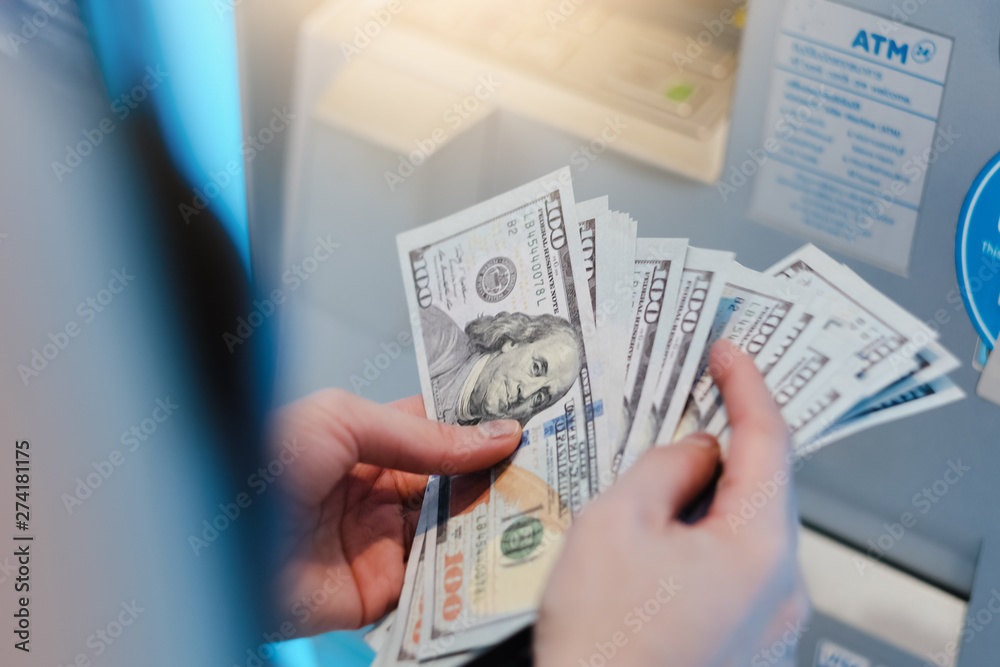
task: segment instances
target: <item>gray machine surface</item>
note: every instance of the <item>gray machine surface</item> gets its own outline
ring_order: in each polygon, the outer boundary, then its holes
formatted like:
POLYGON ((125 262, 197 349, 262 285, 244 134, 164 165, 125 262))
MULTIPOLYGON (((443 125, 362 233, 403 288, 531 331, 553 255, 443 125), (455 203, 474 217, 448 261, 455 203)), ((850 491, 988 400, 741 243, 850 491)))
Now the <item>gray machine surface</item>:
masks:
MULTIPOLYGON (((832 252, 868 281, 925 321, 944 311, 939 341, 964 362, 952 376, 969 396, 956 404, 859 434, 814 454, 798 472, 796 482, 803 522, 865 552, 905 512, 914 512, 914 497, 934 485, 954 463, 969 468, 902 537, 892 536, 883 560, 969 601, 969 617, 984 609, 1000 584, 1000 518, 995 491, 1000 472, 1000 408, 975 396, 979 374, 970 365, 977 337, 957 293, 953 242, 961 205, 978 172, 1000 149, 1000 5, 993 0, 870 0, 843 3, 890 17, 903 10, 908 24, 953 38, 954 47, 938 123, 959 135, 954 145, 930 167, 912 250, 909 277, 901 277, 832 252)), ((405 348, 387 364, 374 364, 409 328, 395 248, 395 234, 463 208, 569 163, 582 142, 578 138, 500 110, 451 141, 391 194, 382 175, 398 156, 306 115, 299 118, 303 135, 293 217, 284 221, 285 249, 273 280, 312 250, 318 237, 330 234, 341 248, 291 295, 283 334, 285 356, 281 361, 282 398, 291 399, 327 385, 342 386, 379 401, 420 392, 412 350, 405 348)), ((698 184, 609 151, 572 172, 578 200, 608 193, 612 207, 631 212, 644 236, 688 236, 693 244, 737 251, 741 263, 762 270, 804 241, 747 219, 753 180, 723 201, 714 186, 698 184)), ((725 172, 764 141, 765 92, 770 84, 773 49, 783 6, 782 0, 751 0, 734 100, 725 172)), ((1000 631, 986 627, 961 647, 958 665, 992 665, 1000 651, 1000 631)), ((911 664, 886 657, 883 664, 911 664)))

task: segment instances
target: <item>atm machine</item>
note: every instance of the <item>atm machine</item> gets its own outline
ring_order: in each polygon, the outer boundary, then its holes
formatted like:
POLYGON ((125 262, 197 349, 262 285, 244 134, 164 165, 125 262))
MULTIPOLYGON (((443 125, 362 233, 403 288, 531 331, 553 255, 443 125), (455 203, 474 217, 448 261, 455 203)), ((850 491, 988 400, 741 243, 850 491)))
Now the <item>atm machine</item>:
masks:
POLYGON ((994 666, 1000 653, 1000 439, 1000 355, 989 355, 1000 331, 1000 9, 992 0, 421 0, 294 2, 293 18, 249 0, 235 5, 240 19, 246 130, 264 126, 278 104, 287 104, 296 118, 280 157, 271 152, 248 164, 251 236, 282 248, 257 276, 264 286, 292 287, 284 273, 310 255, 318 239, 331 239, 341 247, 290 294, 282 333, 281 394, 287 400, 333 384, 381 401, 419 392, 413 349, 399 343, 410 326, 396 258, 395 236, 569 164, 579 200, 608 193, 612 205, 638 219, 640 236, 685 236, 694 244, 736 251, 742 263, 760 270, 810 240, 940 332, 940 342, 964 362, 952 376, 968 395, 962 402, 863 432, 819 451, 801 464, 795 479, 804 533, 801 558, 817 612, 797 650, 801 667, 994 666))

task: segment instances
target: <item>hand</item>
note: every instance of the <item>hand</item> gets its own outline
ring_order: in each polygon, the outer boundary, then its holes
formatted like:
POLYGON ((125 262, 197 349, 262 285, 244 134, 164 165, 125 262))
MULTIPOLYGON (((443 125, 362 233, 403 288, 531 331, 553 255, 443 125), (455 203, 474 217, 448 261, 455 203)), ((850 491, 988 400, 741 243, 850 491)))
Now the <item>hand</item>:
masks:
POLYGON ((808 617, 808 602, 801 587, 796 550, 798 525, 790 488, 788 437, 785 425, 753 361, 726 341, 713 347, 709 366, 723 395, 731 424, 731 444, 716 494, 707 516, 690 526, 677 520, 677 515, 711 480, 720 456, 718 441, 703 433, 692 435, 673 446, 655 448, 640 459, 605 495, 584 510, 572 528, 543 597, 535 635, 535 658, 542 667, 597 665, 670 665, 674 667, 767 664, 793 659, 795 644, 808 617), (746 513, 743 503, 748 501, 755 514, 746 513))
POLYGON ((283 615, 294 624, 296 635, 303 636, 335 629, 357 628, 377 620, 398 603, 407 558, 414 535, 428 474, 456 474, 487 468, 515 451, 522 432, 517 421, 505 420, 460 427, 427 420, 420 395, 383 406, 339 390, 327 390, 310 395, 280 410, 276 421, 275 456, 284 449, 298 454, 278 480, 288 514, 288 534, 278 583, 283 615))

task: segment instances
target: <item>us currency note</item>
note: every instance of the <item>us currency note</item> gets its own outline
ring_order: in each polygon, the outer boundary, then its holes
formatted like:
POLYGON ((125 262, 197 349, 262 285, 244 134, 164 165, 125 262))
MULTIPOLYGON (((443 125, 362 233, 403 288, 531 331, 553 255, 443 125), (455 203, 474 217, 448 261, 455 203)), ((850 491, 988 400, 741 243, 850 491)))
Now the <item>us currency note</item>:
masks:
MULTIPOLYGON (((927 384, 958 368, 961 364, 957 358, 935 340, 937 336, 936 323, 931 319, 928 324, 921 323, 920 328, 911 332, 909 341, 893 352, 890 364, 898 373, 903 367, 916 366, 907 376, 917 384, 927 384)), ((854 284, 866 284, 860 276, 844 264, 840 264, 842 270, 851 277, 854 284)))
MULTIPOLYGON (((602 253, 607 258, 608 270, 599 278, 595 316, 602 347, 608 352, 607 364, 611 385, 608 389, 612 396, 619 396, 623 390, 626 358, 626 348, 632 319, 631 286, 630 280, 635 260, 637 223, 626 214, 611 210, 607 224, 603 226, 604 233, 598 235, 602 253)), ((611 417, 609 413, 607 420, 611 431, 611 417)))
POLYGON ((758 356, 756 362, 763 376, 767 378, 777 364, 789 356, 796 357, 801 356, 802 349, 817 335, 828 326, 836 326, 831 321, 831 306, 810 291, 789 290, 787 281, 783 286, 786 290, 782 293, 792 299, 798 299, 804 303, 804 308, 797 321, 778 336, 779 342, 770 353, 758 356))
POLYGON ((908 417, 958 401, 965 397, 965 392, 947 377, 941 377, 931 382, 910 387, 901 392, 884 392, 875 397, 864 401, 849 413, 813 440, 797 448, 796 453, 803 455, 872 427, 908 417))
POLYGON ((397 610, 393 610, 379 621, 375 623, 371 630, 365 634, 363 639, 368 646, 377 654, 383 650, 387 642, 392 631, 393 624, 397 615, 397 610))
MULTIPOLYGON (((778 381, 776 376, 783 376, 786 368, 798 365, 807 365, 811 354, 807 348, 811 341, 823 331, 830 323, 831 307, 809 290, 789 288, 790 284, 784 283, 782 292, 787 298, 803 300, 805 307, 795 323, 776 334, 778 342, 770 353, 757 355, 755 362, 770 387, 778 381), (784 364, 777 372, 780 364, 784 364)), ((723 407, 705 430, 718 439, 724 451, 728 449, 729 422, 727 413, 723 407)), ((851 355, 849 347, 845 344, 844 357, 851 355)))
POLYGON ((728 252, 689 248, 685 258, 674 316, 669 328, 659 327, 654 343, 651 360, 636 413, 636 420, 628 436, 618 472, 626 470, 655 442, 668 442, 674 431, 685 405, 734 256, 728 252))
POLYGON ((849 376, 855 374, 859 364, 854 356, 851 341, 837 335, 835 331, 822 330, 810 339, 794 354, 788 354, 779 361, 765 379, 777 406, 787 418, 793 415, 787 410, 795 407, 796 400, 805 405, 818 391, 834 382, 840 375, 849 376))
MULTIPOLYGON (((595 317, 593 338, 598 341, 602 361, 600 365, 601 375, 591 380, 601 386, 601 394, 607 401, 621 395, 625 381, 624 353, 629 323, 629 305, 622 303, 621 279, 630 272, 635 257, 636 223, 627 215, 607 210, 607 197, 580 203, 577 208, 590 293, 595 317)), ((597 439, 602 445, 596 453, 600 484, 602 490, 612 483, 611 465, 613 434, 619 430, 620 415, 613 409, 606 412, 602 431, 597 439)))
POLYGON ((801 444, 805 441, 799 433, 805 423, 800 419, 803 409, 808 409, 822 394, 838 396, 846 390, 838 386, 838 378, 852 378, 860 365, 854 353, 855 348, 850 341, 830 330, 822 330, 793 355, 788 355, 777 363, 765 379, 788 426, 794 443, 801 444))
MULTIPOLYGON (((803 445, 802 437, 796 435, 794 427, 804 425, 799 418, 815 399, 823 395, 844 394, 850 389, 836 386, 851 383, 851 378, 861 369, 863 362, 851 351, 851 339, 837 334, 837 329, 823 331, 817 335, 805 337, 804 344, 797 346, 776 364, 773 372, 766 377, 768 385, 787 422, 793 426, 793 438, 803 445)), ((919 368, 869 399, 863 400, 859 405, 867 405, 869 401, 897 394, 905 394, 940 378, 958 366, 958 360, 936 342, 922 349, 919 368)), ((851 416, 856 406, 837 421, 851 416)))
MULTIPOLYGON (((423 583, 425 552, 424 547, 428 516, 421 514, 418 523, 405 573, 401 596, 384 646, 378 650, 372 667, 387 667, 391 665, 418 665, 419 634, 421 625, 423 598, 423 583)), ((425 494, 425 503, 433 496, 432 486, 435 482, 431 481, 425 494)))
MULTIPOLYGON (((425 564, 425 539, 429 517, 422 515, 418 523, 412 547, 412 554, 407 564, 402 591, 397 609, 383 622, 391 622, 387 633, 383 633, 383 644, 377 648, 373 667, 407 666, 414 667, 421 664, 419 652, 422 626, 425 564)), ((476 652, 460 652, 424 662, 429 667, 456 667, 473 659, 476 652)), ((433 480, 424 498, 434 498, 437 480, 433 480)))
MULTIPOLYGON (((963 398, 965 394, 944 375, 928 381, 920 379, 924 374, 934 372, 933 365, 928 365, 923 372, 915 371, 873 396, 860 401, 843 413, 851 398, 848 387, 854 372, 843 370, 832 379, 825 382, 820 380, 809 383, 813 393, 804 397, 796 397, 782 410, 798 454, 808 453, 842 438, 875 425, 910 416, 924 410, 929 410, 963 398)), ((859 366, 857 358, 852 356, 845 359, 844 368, 855 369, 859 366)), ((947 365, 947 359, 942 359, 941 365, 947 365)))
MULTIPOLYGON (((914 355, 918 366, 910 375, 917 384, 927 384, 957 369, 961 364, 959 360, 940 344, 935 341, 930 341, 914 355)), ((898 353, 904 355, 908 352, 903 349, 898 353)))
POLYGON ((633 301, 631 334, 623 348, 625 352, 625 378, 622 396, 622 410, 611 469, 616 475, 622 459, 628 435, 634 423, 642 389, 649 371, 657 332, 661 326, 667 326, 672 322, 688 245, 688 239, 638 239, 633 274, 633 301))
POLYGON ((727 279, 709 336, 698 367, 697 379, 688 398, 685 410, 673 435, 672 441, 676 442, 691 433, 708 430, 713 421, 726 421, 722 398, 708 369, 710 348, 717 340, 727 339, 753 359, 758 357, 769 358, 787 337, 785 332, 793 330, 805 312, 805 304, 786 296, 780 281, 751 270, 734 262, 727 279))
POLYGON ((911 357, 904 358, 894 354, 912 345, 914 354, 924 345, 914 345, 917 340, 935 340, 937 336, 920 321, 814 246, 809 244, 769 268, 766 273, 808 288, 831 305, 833 321, 848 335, 854 334, 859 346, 855 353, 862 362, 851 392, 857 399, 874 394, 886 386, 917 369, 918 363, 911 357))
POLYGON ((608 207, 608 198, 604 196, 577 204, 577 218, 583 256, 584 277, 592 306, 592 311, 596 311, 597 303, 598 267, 603 268, 603 263, 598 263, 597 252, 598 243, 597 238, 598 218, 602 218, 602 224, 609 214, 608 207))
POLYGON ((447 423, 474 424, 501 418, 517 419, 525 428, 521 446, 508 462, 483 473, 441 478, 437 506, 425 502, 422 512, 429 513, 421 650, 449 638, 450 651, 458 652, 493 642, 529 621, 572 515, 600 490, 597 471, 598 429, 605 408, 592 383, 595 342, 585 334, 594 319, 568 167, 436 223, 400 235, 398 239, 407 303, 415 317, 414 342, 427 416, 447 423))
POLYGON ((769 269, 767 273, 813 291, 832 307, 831 323, 845 339, 852 340, 858 364, 856 372, 839 377, 835 385, 826 387, 807 405, 799 408, 787 421, 797 445, 810 441, 832 425, 839 417, 861 399, 873 395, 894 382, 933 363, 920 357, 919 352, 937 336, 920 321, 814 246, 808 244, 769 269), (904 353, 912 348, 913 356, 904 353))

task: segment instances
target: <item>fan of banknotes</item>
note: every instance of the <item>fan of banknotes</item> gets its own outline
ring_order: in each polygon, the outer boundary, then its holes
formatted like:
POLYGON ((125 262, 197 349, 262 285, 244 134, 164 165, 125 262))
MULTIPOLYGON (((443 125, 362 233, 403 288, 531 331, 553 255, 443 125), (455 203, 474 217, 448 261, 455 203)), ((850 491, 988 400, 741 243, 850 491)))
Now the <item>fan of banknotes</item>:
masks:
POLYGON ((959 365, 925 324, 814 246, 807 245, 761 273, 739 265, 731 252, 690 247, 686 239, 637 238, 637 224, 626 214, 609 210, 607 198, 576 203, 568 167, 438 222, 399 235, 398 245, 427 417, 461 425, 511 417, 524 425, 521 446, 508 461, 480 474, 430 478, 397 612, 372 633, 378 665, 430 663, 456 666, 531 623, 549 572, 575 515, 652 447, 666 445, 698 430, 712 433, 726 449, 728 415, 706 366, 713 342, 726 338, 755 359, 787 423, 796 454, 804 455, 857 431, 961 399, 964 393, 945 376, 959 365))

